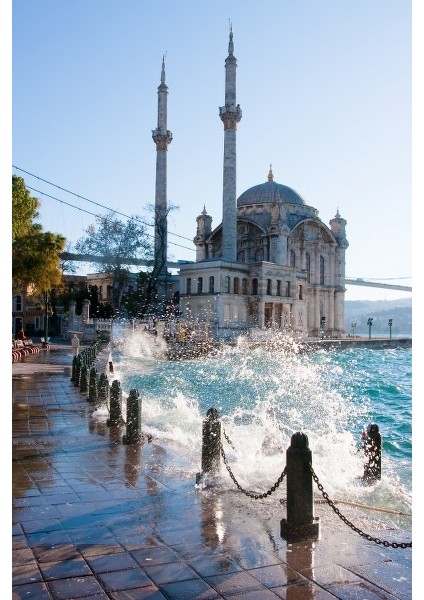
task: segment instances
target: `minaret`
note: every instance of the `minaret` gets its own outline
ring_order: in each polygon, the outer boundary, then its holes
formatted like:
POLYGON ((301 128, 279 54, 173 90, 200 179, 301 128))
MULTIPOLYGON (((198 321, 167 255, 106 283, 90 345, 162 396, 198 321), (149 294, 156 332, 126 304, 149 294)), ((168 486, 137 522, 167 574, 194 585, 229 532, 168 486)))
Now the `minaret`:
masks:
POLYGON ((232 27, 230 27, 228 55, 225 61, 226 76, 225 81, 225 106, 219 108, 220 117, 224 124, 224 153, 223 176, 223 204, 222 227, 222 249, 221 253, 222 259, 236 261, 237 244, 236 167, 236 132, 237 124, 241 119, 242 114, 240 106, 236 104, 236 78, 237 60, 233 54, 234 50, 232 27))
POLYGON ((167 128, 167 104, 168 88, 165 82, 165 57, 163 57, 162 63, 161 82, 158 88, 158 113, 157 128, 152 131, 152 137, 157 149, 156 168, 155 211, 154 217, 155 223, 154 256, 154 272, 157 279, 157 284, 158 302, 162 300, 166 293, 167 259, 167 214, 168 210, 167 203, 167 149, 172 140, 172 134, 167 128))

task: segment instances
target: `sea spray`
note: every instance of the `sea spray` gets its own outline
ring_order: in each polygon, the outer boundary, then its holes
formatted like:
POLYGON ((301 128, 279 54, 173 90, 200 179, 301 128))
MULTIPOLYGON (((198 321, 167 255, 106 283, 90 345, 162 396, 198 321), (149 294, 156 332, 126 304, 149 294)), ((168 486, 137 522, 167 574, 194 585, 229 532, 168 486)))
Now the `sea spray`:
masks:
MULTIPOLYGON (((146 332, 128 332, 124 343, 116 344, 114 351, 115 377, 120 378, 124 399, 130 389, 138 389, 142 400, 142 428, 157 439, 170 440, 181 445, 192 463, 194 472, 199 469, 201 450, 201 424, 209 407, 217 408, 220 412, 223 428, 231 444, 224 437, 223 446, 232 469, 242 487, 263 492, 274 484, 284 468, 286 451, 293 433, 303 431, 308 435, 314 470, 328 495, 335 499, 389 508, 403 512, 411 512, 411 422, 411 350, 392 350, 347 349, 339 351, 303 352, 301 344, 279 343, 250 345, 243 340, 235 346, 227 346, 212 357, 179 361, 166 361, 164 341, 146 332), (364 460, 361 444, 361 431, 371 422, 378 422, 383 440, 382 480, 372 486, 364 486, 362 480, 364 460)), ((230 489, 235 486, 222 465, 222 479, 230 489)))

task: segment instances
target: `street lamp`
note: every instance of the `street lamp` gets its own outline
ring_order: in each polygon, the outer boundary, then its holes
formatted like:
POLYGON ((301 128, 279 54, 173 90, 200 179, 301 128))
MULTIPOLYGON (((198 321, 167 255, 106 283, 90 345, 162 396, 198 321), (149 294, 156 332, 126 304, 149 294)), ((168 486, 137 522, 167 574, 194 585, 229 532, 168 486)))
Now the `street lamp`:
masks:
POLYGON ((352 322, 351 324, 352 330, 352 335, 354 338, 355 331, 355 327, 356 329, 357 324, 356 322, 352 322))
POLYGON ((323 339, 324 335, 325 324, 326 322, 326 318, 327 317, 323 316, 321 318, 321 339, 323 339))
POLYGON ((392 337, 392 327, 393 319, 389 319, 388 323, 389 329, 390 340, 392 337))
POLYGON ((369 328, 369 339, 371 339, 371 330, 373 318, 368 318, 367 324, 369 328))

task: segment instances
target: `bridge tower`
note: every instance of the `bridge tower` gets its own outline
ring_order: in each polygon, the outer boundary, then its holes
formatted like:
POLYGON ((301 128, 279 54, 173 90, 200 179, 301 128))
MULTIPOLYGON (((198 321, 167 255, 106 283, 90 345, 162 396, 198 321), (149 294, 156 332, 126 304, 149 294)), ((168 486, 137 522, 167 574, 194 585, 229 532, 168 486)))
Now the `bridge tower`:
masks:
POLYGON ((156 157, 156 175, 154 216, 155 224, 154 251, 154 262, 153 275, 156 279, 155 285, 157 296, 157 302, 160 306, 166 298, 167 280, 167 218, 168 214, 167 195, 167 154, 168 146, 172 140, 172 135, 171 131, 167 130, 167 104, 168 88, 166 84, 165 65, 165 56, 162 60, 161 80, 158 90, 158 105, 157 128, 151 132, 153 140, 156 145, 157 156, 156 157))
POLYGON ((224 148, 223 171, 223 204, 222 227, 222 259, 236 261, 237 247, 237 208, 236 185, 236 135, 237 123, 241 120, 242 114, 240 107, 236 102, 236 78, 237 60, 234 55, 234 48, 232 27, 230 27, 228 55, 225 61, 225 106, 219 107, 219 114, 224 126, 224 148))

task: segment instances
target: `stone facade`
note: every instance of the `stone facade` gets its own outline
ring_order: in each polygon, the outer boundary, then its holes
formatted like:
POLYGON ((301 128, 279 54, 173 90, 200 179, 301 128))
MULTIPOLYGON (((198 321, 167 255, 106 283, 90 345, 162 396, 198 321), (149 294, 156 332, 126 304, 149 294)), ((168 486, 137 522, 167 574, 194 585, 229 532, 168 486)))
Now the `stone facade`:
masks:
POLYGON ((194 323, 207 323, 216 338, 234 338, 242 332, 268 329, 279 330, 303 337, 344 337, 345 251, 348 246, 345 229, 346 223, 338 211, 327 227, 318 217, 318 210, 309 205, 292 188, 275 182, 271 167, 266 182, 246 190, 236 201, 236 126, 241 118, 241 109, 236 103, 236 84, 235 75, 237 62, 234 56, 233 36, 230 32, 229 54, 226 61, 225 106, 220 108, 220 116, 224 126, 223 222, 212 230, 212 220, 205 207, 197 219, 197 229, 194 241, 196 248, 196 262, 182 265, 180 271, 180 310, 182 319, 194 323))

